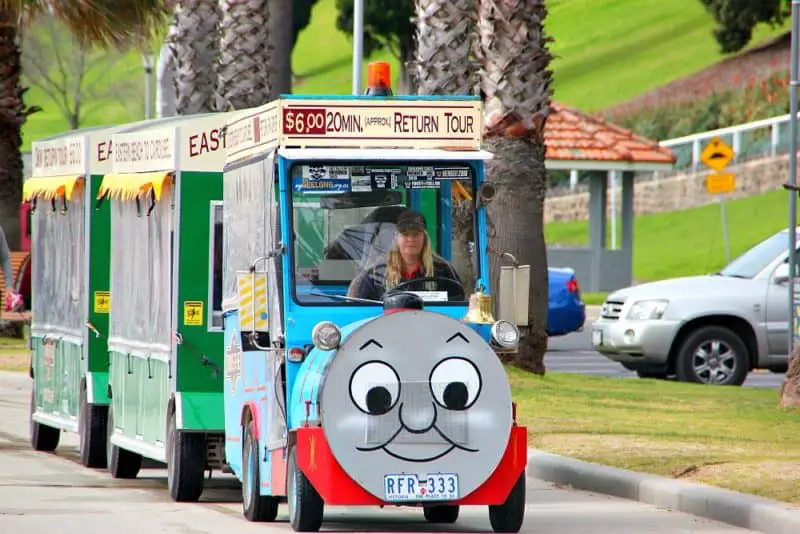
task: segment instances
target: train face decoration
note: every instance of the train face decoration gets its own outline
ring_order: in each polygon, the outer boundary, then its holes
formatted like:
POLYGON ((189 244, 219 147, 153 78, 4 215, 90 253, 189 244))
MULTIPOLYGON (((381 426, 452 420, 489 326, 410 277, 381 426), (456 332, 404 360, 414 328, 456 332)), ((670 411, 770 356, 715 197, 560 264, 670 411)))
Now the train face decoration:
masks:
POLYGON ((500 268, 496 313, 490 296, 486 206, 495 198, 495 188, 484 181, 484 162, 493 155, 481 149, 482 105, 476 97, 393 97, 386 64, 370 65, 366 95, 354 97, 284 96, 261 107, 222 114, 161 119, 99 131, 82 141, 76 154, 107 153, 107 163, 62 169, 66 178, 46 178, 42 168, 26 186, 26 199, 45 199, 48 210, 33 217, 32 442, 37 451, 55 449, 59 428, 81 431, 81 453, 87 466, 107 467, 114 478, 135 478, 145 457, 167 463, 169 495, 176 501, 198 501, 203 491, 206 471, 219 469, 241 480, 243 515, 249 521, 275 521, 284 502, 294 531, 319 531, 327 505, 420 507, 430 523, 454 523, 462 506, 486 506, 495 532, 519 532, 525 516, 527 429, 517 423, 510 385, 497 353, 517 351, 520 326, 527 325, 529 269, 514 260, 500 268), (56 206, 76 210, 69 223, 75 242, 51 236, 56 206), (77 290, 76 314, 58 330, 59 303, 77 290), (76 265, 60 288, 45 276, 45 265, 76 265), (76 171, 88 178, 86 188, 72 187, 76 171), (417 262, 418 271, 406 274, 404 265, 417 262))

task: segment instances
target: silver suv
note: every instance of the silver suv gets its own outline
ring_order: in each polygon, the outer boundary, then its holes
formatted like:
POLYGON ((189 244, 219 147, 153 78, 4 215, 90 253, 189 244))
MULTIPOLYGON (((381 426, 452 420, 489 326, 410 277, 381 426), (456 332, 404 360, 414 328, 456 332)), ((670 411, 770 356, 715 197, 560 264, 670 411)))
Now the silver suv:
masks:
POLYGON ((754 246, 716 274, 671 279, 624 288, 609 295, 601 309, 600 318, 592 324, 592 344, 595 350, 644 378, 664 378, 675 375, 679 381, 726 385, 741 385, 753 368, 769 369, 774 372, 785 372, 787 368, 790 313, 788 291, 789 276, 788 255, 788 230, 782 230, 754 246))

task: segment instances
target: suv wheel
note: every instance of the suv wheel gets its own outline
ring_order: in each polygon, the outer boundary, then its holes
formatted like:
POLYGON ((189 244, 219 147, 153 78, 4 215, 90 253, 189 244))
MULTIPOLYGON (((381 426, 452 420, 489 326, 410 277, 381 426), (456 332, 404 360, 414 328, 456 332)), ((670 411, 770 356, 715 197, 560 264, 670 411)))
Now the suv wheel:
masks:
POLYGON ((681 347, 676 364, 676 374, 679 381, 709 384, 714 385, 741 385, 746 379, 750 369, 747 347, 739 336, 728 328, 720 326, 704 326, 688 334, 681 347))

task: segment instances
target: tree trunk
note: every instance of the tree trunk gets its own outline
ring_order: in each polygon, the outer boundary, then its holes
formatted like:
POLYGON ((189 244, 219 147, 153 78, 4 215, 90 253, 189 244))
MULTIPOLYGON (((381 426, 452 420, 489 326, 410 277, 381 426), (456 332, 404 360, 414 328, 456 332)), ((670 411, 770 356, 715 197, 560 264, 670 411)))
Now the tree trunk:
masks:
POLYGON ((169 40, 175 63, 175 72, 176 110, 179 115, 188 115, 215 111, 216 76, 214 66, 217 58, 218 46, 217 30, 220 18, 217 0, 184 0, 176 3, 173 16, 174 33, 170 35, 169 40))
MULTIPOLYGON (((519 353, 513 364, 537 374, 545 374, 544 357, 547 347, 548 278, 543 223, 544 200, 546 191, 546 173, 544 163, 545 145, 523 138, 507 138, 498 136, 486 138, 486 149, 494 153, 495 158, 486 163, 486 175, 497 188, 496 198, 486 208, 489 227, 488 245, 495 250, 512 253, 522 265, 531 265, 530 291, 528 296, 529 310, 529 327, 521 329, 522 339, 519 353)), ((510 260, 501 258, 496 254, 490 254, 490 271, 494 308, 497 309, 497 292, 501 265, 508 265, 510 260)))
POLYGON ((157 66, 156 103, 156 118, 170 117, 177 114, 176 101, 175 61, 169 44, 165 44, 161 49, 157 66))
MULTIPOLYGON (((550 111, 550 98, 552 93, 550 63, 552 57, 546 46, 550 39, 544 35, 544 23, 547 13, 544 0, 481 0, 478 12, 478 42, 474 50, 482 66, 480 74, 485 116, 485 144, 496 157, 487 163, 486 178, 497 187, 496 197, 487 208, 487 216, 494 224, 496 234, 489 237, 488 246, 513 254, 522 265, 530 265, 529 326, 521 329, 522 339, 514 364, 538 374, 545 374, 544 360, 547 344, 548 281, 546 248, 543 229, 543 216, 547 179, 545 160, 544 126, 550 111)), ((500 259, 493 255, 490 265, 495 308, 499 275, 500 259)))
POLYGON ((272 59, 274 75, 270 100, 275 99, 282 94, 290 94, 292 89, 292 65, 293 31, 292 17, 293 13, 293 0, 273 0, 270 4, 270 13, 269 17, 271 25, 270 32, 270 37, 272 41, 273 51, 272 59))
POLYGON ((23 162, 21 152, 21 128, 28 115, 40 110, 37 106, 29 107, 25 106, 23 97, 27 89, 22 87, 20 81, 21 59, 17 36, 16 16, 8 12, 0 12, 0 221, 9 246, 12 251, 20 249, 20 235, 19 212, 22 195, 23 173, 23 162))
POLYGON ((784 382, 780 391, 780 399, 779 406, 782 408, 800 408, 800 343, 795 348, 790 361, 784 382))
POLYGON ((219 111, 227 111, 259 106, 269 102, 274 76, 272 66, 272 47, 269 35, 269 13, 267 0, 220 0, 222 19, 220 27, 221 36, 218 69, 218 78, 217 103, 219 111))

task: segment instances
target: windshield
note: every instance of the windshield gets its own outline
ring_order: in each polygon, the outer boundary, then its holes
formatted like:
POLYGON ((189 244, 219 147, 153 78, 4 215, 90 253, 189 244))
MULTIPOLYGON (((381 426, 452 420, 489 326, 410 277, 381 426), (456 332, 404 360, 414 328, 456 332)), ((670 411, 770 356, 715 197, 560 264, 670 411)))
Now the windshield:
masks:
POLYGON ((477 274, 471 250, 475 250, 472 195, 473 169, 465 163, 419 164, 382 162, 316 163, 294 165, 291 170, 293 229, 293 291, 295 300, 301 304, 356 306, 374 304, 387 290, 402 284, 397 290, 417 292, 425 301, 435 301, 439 304, 466 304, 477 274), (404 215, 415 228, 398 232, 398 218, 410 209, 419 215, 404 215), (437 280, 415 281, 415 277, 429 277, 437 280), (417 259, 417 271, 408 266, 417 259))
POLYGON ((753 278, 779 256, 786 252, 788 245, 788 237, 785 232, 781 232, 761 242, 751 248, 726 266, 719 274, 726 276, 745 278, 753 278))

